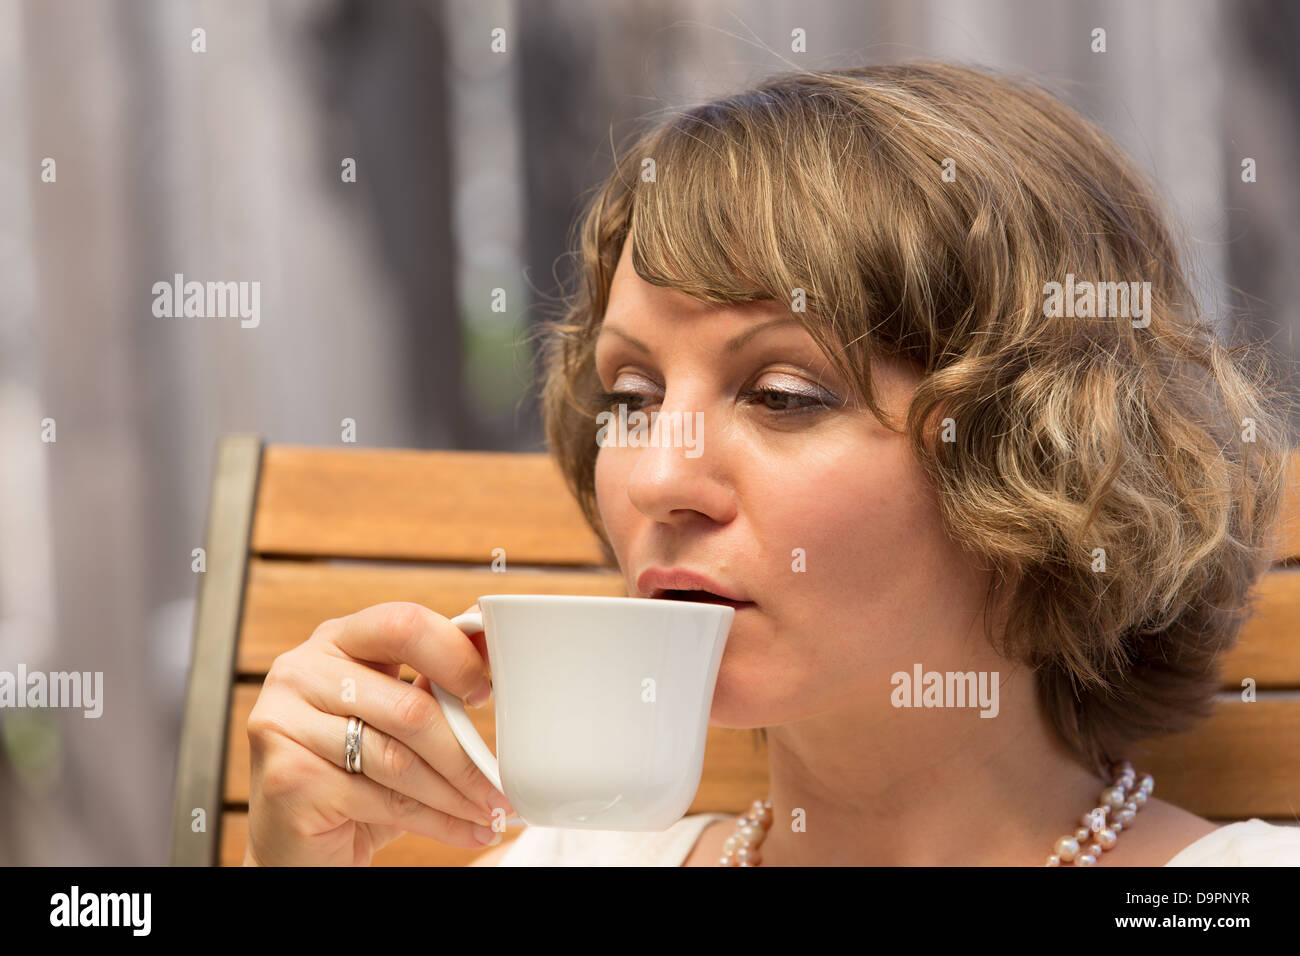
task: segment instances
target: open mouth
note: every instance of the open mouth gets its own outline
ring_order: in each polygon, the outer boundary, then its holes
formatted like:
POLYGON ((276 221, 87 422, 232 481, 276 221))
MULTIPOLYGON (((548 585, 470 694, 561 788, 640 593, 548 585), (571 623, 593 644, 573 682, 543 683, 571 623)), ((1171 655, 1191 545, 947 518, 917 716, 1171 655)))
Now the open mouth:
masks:
POLYGON ((732 600, 708 591, 700 590, 689 590, 669 589, 655 595, 656 599, 683 601, 726 605, 738 609, 752 606, 754 602, 732 600))

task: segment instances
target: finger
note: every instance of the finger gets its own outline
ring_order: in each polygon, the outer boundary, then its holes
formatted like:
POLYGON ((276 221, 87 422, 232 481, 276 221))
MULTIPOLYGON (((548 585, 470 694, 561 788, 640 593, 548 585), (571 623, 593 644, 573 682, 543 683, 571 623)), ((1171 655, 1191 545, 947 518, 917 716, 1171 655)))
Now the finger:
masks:
POLYGON ((335 626, 317 630, 325 647, 335 649, 352 660, 390 664, 407 664, 445 689, 463 699, 472 695, 487 678, 485 655, 476 654, 476 645, 458 628, 442 616, 418 604, 407 602, 391 602, 367 608, 333 622, 335 626))
MULTIPOLYGON (((492 823, 493 808, 486 803, 477 805, 438 773, 415 752, 399 740, 368 724, 364 724, 361 733, 361 772, 382 786, 405 795, 456 818, 472 821, 490 827, 492 823)), ((346 773, 346 735, 349 718, 321 712, 300 698, 295 698, 286 705, 291 712, 286 714, 286 722, 295 728, 297 741, 346 773)))
POLYGON ((336 812, 356 822, 393 828, 429 837, 447 845, 477 850, 489 844, 498 834, 474 822, 458 818, 430 807, 413 798, 382 786, 363 773, 355 774, 339 771, 336 786, 329 791, 336 812))
MULTIPOLYGON (((401 742, 474 805, 488 809, 500 807, 510 816, 514 808, 464 751, 447 722, 439 703, 426 685, 418 687, 355 662, 320 653, 310 668, 285 671, 276 678, 291 681, 297 694, 318 712, 343 718, 358 716, 369 726, 401 742)), ((331 749, 342 744, 330 742, 317 752, 334 761, 331 749)), ((343 741, 340 733, 334 741, 343 741)))
MULTIPOLYGON (((466 635, 476 648, 483 662, 487 675, 491 680, 491 663, 487 648, 485 631, 480 630, 466 635)), ((475 603, 461 613, 480 613, 480 607, 475 603)))

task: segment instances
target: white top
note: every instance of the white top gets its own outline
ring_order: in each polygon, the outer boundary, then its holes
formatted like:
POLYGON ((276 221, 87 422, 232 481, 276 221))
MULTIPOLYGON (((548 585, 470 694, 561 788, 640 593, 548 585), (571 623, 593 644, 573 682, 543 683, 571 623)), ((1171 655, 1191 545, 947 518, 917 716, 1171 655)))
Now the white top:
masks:
POLYGON ((1226 825, 1189 845, 1177 854, 1164 866, 1300 866, 1300 827, 1270 824, 1257 818, 1226 825))
MULTIPOLYGON (((717 820, 733 819, 739 814, 707 813, 686 816, 665 831, 607 831, 527 826, 502 857, 499 866, 681 866, 706 826, 717 820)), ((1187 846, 1164 866, 1300 866, 1300 827, 1273 825, 1254 817, 1248 821, 1226 825, 1187 846)))

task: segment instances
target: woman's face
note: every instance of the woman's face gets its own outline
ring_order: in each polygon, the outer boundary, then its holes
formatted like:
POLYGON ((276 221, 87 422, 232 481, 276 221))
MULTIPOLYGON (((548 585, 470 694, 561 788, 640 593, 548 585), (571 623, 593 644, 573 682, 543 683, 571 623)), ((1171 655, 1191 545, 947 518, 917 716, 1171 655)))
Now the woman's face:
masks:
MULTIPOLYGON (((951 641, 955 621, 977 620, 986 582, 942 530, 934 494, 911 455, 905 436, 887 430, 865 409, 854 409, 848 388, 782 302, 719 307, 644 282, 631 267, 629 240, 617 267, 595 358, 604 390, 636 393, 627 410, 680 414, 701 423, 697 447, 630 447, 604 442, 594 469, 599 509, 632 596, 644 596, 637 579, 650 566, 696 570, 754 603, 737 610, 717 681, 711 723, 739 728, 773 725, 843 708, 889 708, 890 674, 918 663, 940 665, 958 649, 935 649, 934 634, 951 641), (758 325, 785 317, 789 322, 770 325, 731 350, 727 342, 758 325), (745 394, 758 387, 811 396, 783 399, 745 394), (614 330, 643 342, 644 352, 614 330)), ((919 377, 904 365, 874 364, 874 382, 886 410, 904 410, 919 377)))

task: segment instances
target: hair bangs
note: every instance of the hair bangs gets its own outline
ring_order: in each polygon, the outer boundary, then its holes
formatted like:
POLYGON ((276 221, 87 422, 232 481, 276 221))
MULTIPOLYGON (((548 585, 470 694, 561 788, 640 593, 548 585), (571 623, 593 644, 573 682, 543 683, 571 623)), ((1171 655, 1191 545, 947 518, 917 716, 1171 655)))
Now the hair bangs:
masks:
POLYGON ((626 241, 632 242, 631 263, 642 280, 719 306, 764 301, 783 301, 865 406, 883 421, 887 420, 871 386, 871 355, 897 355, 897 350, 863 327, 862 316, 876 310, 885 297, 863 287, 872 270, 851 269, 853 212, 834 196, 811 195, 809 181, 827 182, 833 173, 830 151, 821 151, 819 177, 789 161, 788 142, 752 122, 758 99, 768 115, 782 107, 773 97, 754 93, 685 111, 651 133, 635 153, 626 155, 621 172, 625 193, 626 241))

